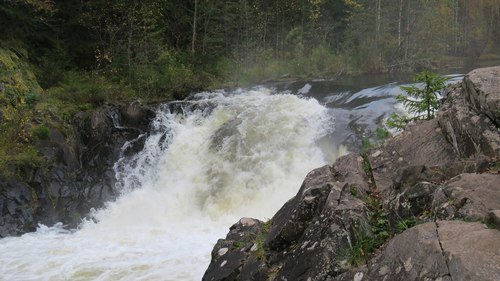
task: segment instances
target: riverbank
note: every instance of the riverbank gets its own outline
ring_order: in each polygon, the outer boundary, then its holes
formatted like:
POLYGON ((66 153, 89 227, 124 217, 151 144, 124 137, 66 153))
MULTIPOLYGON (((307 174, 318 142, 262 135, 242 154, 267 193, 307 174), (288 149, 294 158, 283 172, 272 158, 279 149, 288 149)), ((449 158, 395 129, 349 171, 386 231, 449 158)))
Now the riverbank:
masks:
POLYGON ((443 104, 436 119, 418 123, 406 128, 405 132, 362 155, 352 154, 341 157, 331 166, 324 166, 309 173, 295 197, 290 200, 267 222, 245 217, 232 226, 225 239, 219 239, 212 252, 212 261, 204 275, 203 280, 403 280, 439 279, 444 280, 456 280, 465 276, 474 280, 498 280, 500 234, 499 227, 500 194, 497 186, 499 181, 500 136, 499 132, 500 66, 475 70, 467 75, 461 83, 449 86, 445 92, 443 104))
MULTIPOLYGON (((68 71, 58 85, 47 89, 41 87, 36 75, 37 71, 22 54, 6 49, 0 49, 0 64, 3 70, 0 78, 5 88, 0 94, 0 173, 3 192, 10 203, 3 204, 4 212, 11 217, 4 219, 5 230, 0 235, 21 234, 35 229, 37 221, 50 224, 61 221, 73 226, 93 207, 97 207, 116 196, 112 166, 119 156, 119 149, 124 142, 136 138, 140 132, 148 131, 147 124, 152 116, 140 121, 140 128, 135 124, 128 124, 131 128, 123 130, 116 127, 124 124, 113 124, 117 120, 127 120, 127 108, 142 111, 150 111, 148 106, 186 97, 194 88, 188 85, 182 90, 166 93, 162 95, 139 94, 128 86, 101 75, 68 71), (72 186, 67 190, 62 190, 62 186, 72 186), (100 128, 98 132, 92 133, 96 128, 100 128), (23 206, 29 206, 27 213, 23 206), (64 197, 73 199, 58 200, 64 197), (83 204, 78 201, 92 202, 83 204)), ((343 81, 368 80, 375 86, 385 83, 391 79, 398 81, 409 79, 409 73, 360 76, 337 76, 332 79, 343 81)), ((229 85, 223 82, 204 86, 208 89, 229 85)), ((289 75, 281 81, 296 79, 289 75)), ((271 86, 279 83, 265 82, 271 86)), ((273 75, 281 75, 277 72, 273 75)))

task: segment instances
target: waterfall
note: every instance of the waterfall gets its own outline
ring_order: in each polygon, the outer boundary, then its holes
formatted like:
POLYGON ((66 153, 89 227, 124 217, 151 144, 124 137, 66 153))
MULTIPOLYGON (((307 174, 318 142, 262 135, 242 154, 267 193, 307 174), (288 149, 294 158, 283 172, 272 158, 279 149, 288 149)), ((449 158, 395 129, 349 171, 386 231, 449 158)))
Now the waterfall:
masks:
POLYGON ((265 87, 251 90, 223 91, 197 94, 185 101, 166 104, 158 108, 151 132, 139 138, 145 138, 143 150, 134 155, 125 155, 114 165, 120 197, 99 210, 93 210, 90 219, 83 221, 77 229, 67 230, 60 224, 53 226, 40 225, 36 232, 0 240, 0 280, 200 280, 210 260, 210 252, 217 239, 225 236, 228 227, 244 216, 267 220, 290 198, 296 193, 305 175, 312 169, 332 162, 337 155, 331 147, 318 144, 334 131, 334 122, 331 110, 319 104, 317 100, 284 93, 274 93, 265 87))

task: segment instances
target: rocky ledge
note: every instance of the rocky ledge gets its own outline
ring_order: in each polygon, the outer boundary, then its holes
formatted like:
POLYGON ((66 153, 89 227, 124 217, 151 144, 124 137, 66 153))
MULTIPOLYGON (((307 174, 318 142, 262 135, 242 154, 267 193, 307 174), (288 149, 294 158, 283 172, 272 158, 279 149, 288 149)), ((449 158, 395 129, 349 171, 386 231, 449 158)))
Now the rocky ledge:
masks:
POLYGON ((473 70, 460 83, 450 86, 445 90, 443 103, 436 119, 410 125, 400 134, 362 155, 352 154, 341 157, 331 166, 325 166, 312 171, 306 177, 296 196, 290 200, 267 222, 245 217, 232 226, 225 239, 219 239, 212 252, 212 260, 202 280, 330 280, 451 280, 500 280, 500 137, 499 133, 500 115, 500 67, 473 70))
MULTIPOLYGON (((39 223, 50 225, 60 222, 74 228, 88 212, 91 208, 100 207, 103 203, 112 199, 118 194, 115 188, 115 174, 113 170, 113 166, 123 152, 121 149, 125 142, 136 139, 139 135, 148 130, 150 120, 154 117, 154 111, 136 101, 128 104, 107 104, 98 109, 79 113, 73 119, 69 133, 64 134, 56 128, 52 128, 48 140, 39 141, 36 145, 38 150, 47 160, 48 165, 44 167, 19 167, 15 176, 8 178, 0 178, 0 237, 22 234, 29 231, 34 231, 39 223)), ((136 145, 129 146, 132 153, 138 151, 142 148, 140 141, 136 145)))

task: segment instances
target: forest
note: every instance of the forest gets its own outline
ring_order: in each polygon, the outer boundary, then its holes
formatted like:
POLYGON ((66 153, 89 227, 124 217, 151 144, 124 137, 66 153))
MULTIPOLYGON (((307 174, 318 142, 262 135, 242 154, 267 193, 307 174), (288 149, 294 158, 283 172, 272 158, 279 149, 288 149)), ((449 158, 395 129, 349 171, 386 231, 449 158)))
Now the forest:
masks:
POLYGON ((182 99, 192 92, 200 90, 249 85, 279 79, 321 78, 366 73, 397 72, 439 69, 472 61, 500 59, 500 0, 227 0, 67 0, 63 1, 41 0, 0 0, 0 167, 4 174, 10 164, 40 166, 44 160, 33 146, 34 141, 48 138, 51 128, 58 128, 68 135, 71 120, 76 112, 91 109, 110 101, 125 101, 139 98, 146 102, 182 99))
MULTIPOLYGON (((45 89, 86 80, 123 87, 130 96, 180 98, 192 90, 230 85, 244 85, 282 77, 329 76, 371 72, 403 71, 443 67, 465 59, 474 60, 500 53, 500 2, 496 0, 260 0, 133 0, 102 1, 70 0, 66 1, 34 0, 2 0, 0 10, 1 51, 3 56, 15 56, 33 66, 34 74, 41 87, 45 89)), ((3 57, 3 73, 6 64, 3 57)), ((0 79, 7 80, 4 73, 0 79)))

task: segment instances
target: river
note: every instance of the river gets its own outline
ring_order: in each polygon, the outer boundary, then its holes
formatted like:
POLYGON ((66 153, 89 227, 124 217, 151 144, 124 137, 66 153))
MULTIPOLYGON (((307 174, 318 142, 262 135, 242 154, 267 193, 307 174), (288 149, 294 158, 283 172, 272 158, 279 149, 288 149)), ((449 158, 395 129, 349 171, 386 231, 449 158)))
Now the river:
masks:
MULTIPOLYGON (((394 96, 401 93, 399 81, 410 81, 406 78, 385 76, 368 78, 273 83, 248 89, 199 93, 184 101, 159 106, 150 134, 146 138, 144 149, 136 155, 123 157, 114 165, 121 196, 101 210, 95 210, 90 219, 83 221, 77 229, 66 229, 60 224, 53 226, 40 225, 37 231, 18 237, 0 239, 0 280, 200 280, 210 261, 210 252, 217 239, 224 237, 231 225, 244 216, 267 220, 290 198, 296 193, 305 175, 312 169, 331 163, 340 155, 359 149, 361 138, 377 128, 390 113, 403 110, 395 103, 394 96)), ((455 81, 460 75, 450 75, 455 81)))

